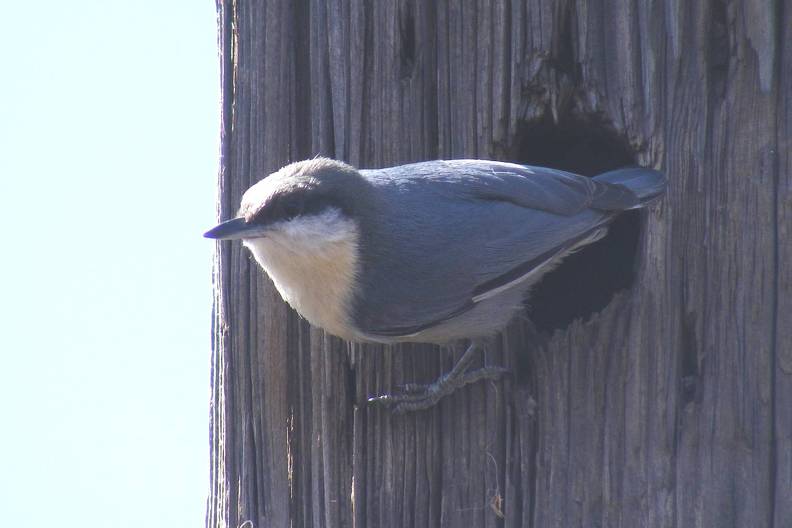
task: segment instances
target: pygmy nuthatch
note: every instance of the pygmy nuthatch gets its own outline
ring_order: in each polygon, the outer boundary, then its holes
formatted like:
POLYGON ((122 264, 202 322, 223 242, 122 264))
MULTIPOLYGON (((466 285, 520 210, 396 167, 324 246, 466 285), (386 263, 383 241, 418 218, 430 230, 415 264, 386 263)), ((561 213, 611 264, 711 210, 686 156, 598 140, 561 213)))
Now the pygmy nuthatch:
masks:
POLYGON ((620 169, 589 178, 553 169, 482 160, 431 161, 375 170, 360 170, 333 159, 317 158, 290 164, 250 187, 243 195, 238 216, 214 227, 204 235, 216 239, 241 239, 272 280, 283 298, 312 324, 346 340, 377 343, 420 342, 444 344, 464 337, 472 342, 454 369, 421 392, 381 396, 372 400, 396 404, 401 411, 425 408, 464 384, 502 374, 503 369, 493 367, 465 372, 482 339, 503 329, 521 307, 530 286, 568 254, 603 237, 611 221, 623 211, 644 207, 664 193, 667 179, 659 172, 643 168, 620 169))

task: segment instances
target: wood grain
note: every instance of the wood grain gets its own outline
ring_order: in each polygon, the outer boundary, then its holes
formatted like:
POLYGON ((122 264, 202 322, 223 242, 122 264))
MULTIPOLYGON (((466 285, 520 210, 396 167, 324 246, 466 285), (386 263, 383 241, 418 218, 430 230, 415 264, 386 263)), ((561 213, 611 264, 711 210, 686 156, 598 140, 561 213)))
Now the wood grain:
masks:
POLYGON ((430 411, 401 417, 361 404, 368 397, 409 381, 429 381, 448 369, 463 350, 417 345, 390 347, 348 345, 309 326, 281 301, 267 277, 238 244, 219 244, 215 259, 211 410, 211 483, 206 526, 235 528, 250 520, 253 526, 376 527, 792 527, 792 92, 792 6, 787 0, 625 1, 472 1, 218 0, 223 102, 221 168, 218 179, 218 217, 231 217, 245 188, 288 162, 323 153, 365 168, 438 158, 471 157, 525 160, 518 149, 526 125, 585 122, 621 139, 639 163, 663 169, 672 182, 666 199, 647 213, 638 248, 636 281, 598 314, 545 337, 523 318, 513 323, 487 352, 485 362, 510 366, 514 374, 499 383, 483 383, 461 390, 430 411))

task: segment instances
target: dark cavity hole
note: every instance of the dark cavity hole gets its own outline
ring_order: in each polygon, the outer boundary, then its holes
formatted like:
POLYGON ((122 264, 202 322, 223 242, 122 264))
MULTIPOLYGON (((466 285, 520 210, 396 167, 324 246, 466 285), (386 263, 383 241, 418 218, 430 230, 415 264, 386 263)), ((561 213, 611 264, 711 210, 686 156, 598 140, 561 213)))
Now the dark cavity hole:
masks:
MULTIPOLYGON (((640 211, 631 211, 622 214, 613 222, 606 237, 566 258, 561 265, 544 276, 533 288, 527 304, 529 316, 539 333, 551 334, 554 330, 566 328, 575 318, 586 320, 606 307, 617 292, 630 288, 633 284, 637 267, 637 252, 641 220, 640 211)), ((634 154, 625 140, 601 123, 572 119, 561 120, 556 124, 547 118, 541 121, 522 125, 509 152, 511 160, 519 163, 556 168, 591 177, 610 170, 635 165, 634 154)))

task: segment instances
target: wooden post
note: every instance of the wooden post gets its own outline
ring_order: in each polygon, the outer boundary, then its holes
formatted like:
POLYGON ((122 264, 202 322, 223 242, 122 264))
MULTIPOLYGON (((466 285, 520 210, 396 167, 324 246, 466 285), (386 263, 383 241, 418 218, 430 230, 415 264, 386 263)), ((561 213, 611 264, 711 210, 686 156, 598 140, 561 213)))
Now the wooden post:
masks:
POLYGON ((587 174, 631 162, 663 169, 672 183, 666 199, 610 237, 610 250, 586 254, 537 294, 529 309, 535 324, 518 319, 486 355, 488 363, 508 365, 514 374, 502 381, 467 387, 429 411, 399 417, 361 402, 402 382, 432 380, 462 352, 426 346, 351 346, 310 327, 282 302, 269 280, 239 244, 219 244, 216 258, 211 425, 211 481, 207 527, 368 527, 779 527, 792 526, 792 8, 787 0, 627 1, 467 1, 218 0, 223 93, 222 160, 219 182, 219 216, 231 217, 245 188, 288 162, 323 154, 366 168, 439 158, 490 158, 571 168, 587 174), (582 273, 599 291, 568 289, 582 273))

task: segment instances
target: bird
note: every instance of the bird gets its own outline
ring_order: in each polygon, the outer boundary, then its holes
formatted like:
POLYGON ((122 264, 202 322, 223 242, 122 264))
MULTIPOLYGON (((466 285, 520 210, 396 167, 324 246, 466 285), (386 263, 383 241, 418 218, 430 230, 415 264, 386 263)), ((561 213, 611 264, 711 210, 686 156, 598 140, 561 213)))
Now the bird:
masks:
POLYGON ((426 409, 465 384, 501 376, 507 370, 496 366, 467 371, 485 341, 500 332, 522 308, 532 286, 568 255, 603 238, 613 220, 625 211, 646 207, 662 197, 668 184, 664 174, 654 169, 635 167, 613 170, 591 178, 555 169, 507 162, 472 159, 426 161, 379 169, 360 169, 324 156, 289 164, 254 184, 243 194, 238 214, 207 231, 204 237, 220 240, 241 240, 272 281, 283 299, 311 324, 350 342, 391 344, 413 342, 444 345, 463 339, 470 342, 462 356, 449 372, 427 386, 409 385, 404 392, 370 397, 369 402, 391 405, 396 413, 426 409))

